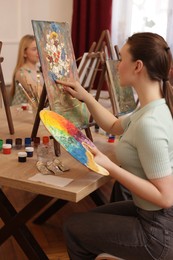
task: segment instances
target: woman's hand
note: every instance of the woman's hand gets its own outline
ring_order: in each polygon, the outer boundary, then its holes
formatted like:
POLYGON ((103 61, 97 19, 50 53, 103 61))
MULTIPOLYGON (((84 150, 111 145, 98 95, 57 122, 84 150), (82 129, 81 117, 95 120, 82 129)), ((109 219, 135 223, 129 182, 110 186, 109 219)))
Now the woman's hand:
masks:
POLYGON ((84 101, 89 111, 93 118, 101 128, 107 132, 111 133, 115 135, 121 135, 124 131, 124 130, 121 124, 121 119, 118 119, 100 103, 95 99, 95 97, 82 87, 79 82, 75 81, 67 81, 57 80, 56 82, 64 87, 65 91, 66 91, 72 96, 76 98, 81 101, 84 101))
POLYGON ((65 91, 66 91, 71 94, 71 95, 79 100, 86 102, 85 101, 88 95, 88 92, 82 87, 78 81, 72 82, 73 81, 68 81, 56 80, 57 83, 63 85, 65 91))
POLYGON ((94 160, 96 163, 104 168, 109 171, 109 167, 112 162, 108 157, 104 154, 96 147, 95 146, 93 147, 87 145, 87 149, 93 154, 94 160))

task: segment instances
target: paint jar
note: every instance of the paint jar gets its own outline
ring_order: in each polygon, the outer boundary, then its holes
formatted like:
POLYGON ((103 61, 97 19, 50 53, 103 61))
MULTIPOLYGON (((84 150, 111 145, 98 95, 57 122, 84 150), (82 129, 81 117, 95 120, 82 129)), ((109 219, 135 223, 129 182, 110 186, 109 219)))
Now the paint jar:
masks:
POLYGON ((27 157, 33 157, 34 147, 26 147, 25 150, 26 154, 27 152, 27 157))
POLYGON ((2 150, 3 142, 2 138, 1 140, 0 138, 0 152, 2 150))
POLYGON ((38 161, 40 161, 44 163, 48 162, 46 161, 51 161, 53 159, 54 155, 54 149, 52 145, 49 141, 50 140, 49 137, 44 136, 42 140, 42 144, 38 145, 37 151, 37 155, 38 161))
POLYGON ((6 144, 10 144, 13 145, 13 140, 11 139, 6 139, 6 144))
POLYGON ((50 140, 49 137, 50 136, 43 136, 42 139, 42 143, 44 144, 48 144, 50 140))
POLYGON ((12 146, 11 144, 3 144, 2 146, 3 150, 3 154, 11 154, 11 150, 12 146))
POLYGON ((115 139, 115 136, 113 135, 109 135, 108 140, 109 143, 114 143, 115 139))
POLYGON ((22 148, 22 139, 20 138, 16 138, 15 141, 15 148, 18 150, 22 148))
POLYGON ((27 153, 25 152, 19 152, 18 155, 18 162, 26 162, 27 153))
POLYGON ((24 141, 25 148, 26 147, 30 147, 31 145, 31 138, 30 137, 26 137, 24 141))
POLYGON ((22 110, 27 110, 28 106, 28 104, 26 103, 22 103, 21 106, 22 110))
POLYGON ((38 147, 38 146, 40 143, 40 137, 34 137, 33 139, 33 143, 34 147, 38 147))

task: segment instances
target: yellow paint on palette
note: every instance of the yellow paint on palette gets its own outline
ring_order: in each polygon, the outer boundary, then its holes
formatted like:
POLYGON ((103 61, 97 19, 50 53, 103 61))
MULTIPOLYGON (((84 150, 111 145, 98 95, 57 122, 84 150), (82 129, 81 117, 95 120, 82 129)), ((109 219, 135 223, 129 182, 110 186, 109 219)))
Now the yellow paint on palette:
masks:
POLYGON ((105 170, 107 169, 105 169, 99 165, 95 163, 94 158, 92 153, 86 149, 86 154, 88 158, 88 168, 89 168, 98 173, 100 173, 104 175, 109 175, 109 173, 105 170))

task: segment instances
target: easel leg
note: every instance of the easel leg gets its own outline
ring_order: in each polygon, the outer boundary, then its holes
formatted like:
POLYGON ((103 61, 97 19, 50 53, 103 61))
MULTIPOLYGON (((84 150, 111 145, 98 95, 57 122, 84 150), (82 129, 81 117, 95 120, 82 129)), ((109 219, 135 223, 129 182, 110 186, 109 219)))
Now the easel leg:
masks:
MULTIPOLYGON (((33 129, 31 134, 31 138, 33 138, 37 136, 38 128, 39 128, 40 118, 39 114, 41 110, 45 107, 45 102, 47 97, 47 93, 45 85, 44 84, 40 99, 37 112, 36 114, 35 121, 33 127, 33 129)), ((60 155, 60 146, 59 144, 55 139, 54 142, 55 155, 58 156, 60 155)))
MULTIPOLYGON (((0 89, 1 87, 2 96, 3 100, 6 113, 9 129, 11 135, 14 134, 14 128, 11 114, 9 102, 7 95, 6 88, 5 89, 5 84, 4 80, 1 66, 1 61, 2 63, 3 59, 4 58, 0 57, 0 89)), ((2 42, 0 46, 0 52, 1 50, 2 42)))
MULTIPOLYGON (((102 64, 102 68, 101 73, 99 80, 98 87, 96 91, 96 95, 95 98, 98 102, 100 95, 103 85, 105 78, 106 69, 106 65, 104 64, 102 64)), ((93 120, 92 115, 90 118, 90 124, 93 120)))
POLYGON ((38 109, 36 114, 35 121, 33 127, 32 133, 31 134, 31 138, 36 137, 38 131, 40 120, 39 113, 44 107, 46 99, 47 93, 45 85, 44 84, 40 99, 38 109))

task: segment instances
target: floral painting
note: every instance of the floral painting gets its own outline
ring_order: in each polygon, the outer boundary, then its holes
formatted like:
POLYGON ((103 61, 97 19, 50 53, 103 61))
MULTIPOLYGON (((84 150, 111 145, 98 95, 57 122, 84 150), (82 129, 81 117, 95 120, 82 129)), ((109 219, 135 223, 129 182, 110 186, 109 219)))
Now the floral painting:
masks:
POLYGON ((32 23, 38 49, 40 61, 48 97, 49 103, 51 110, 60 114, 73 123, 78 127, 82 127, 87 125, 89 118, 89 114, 85 104, 74 98, 68 93, 64 91, 64 89, 62 85, 56 83, 57 79, 66 81, 70 80, 74 81, 79 80, 73 47, 71 39, 71 35, 68 23, 62 22, 62 23, 46 21, 39 21, 33 20, 32 23))

